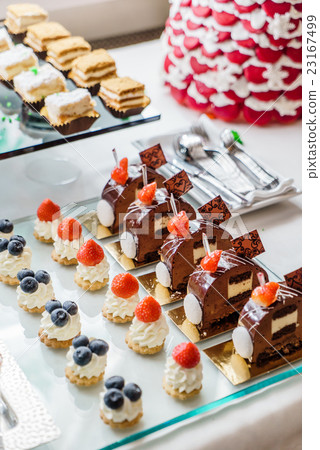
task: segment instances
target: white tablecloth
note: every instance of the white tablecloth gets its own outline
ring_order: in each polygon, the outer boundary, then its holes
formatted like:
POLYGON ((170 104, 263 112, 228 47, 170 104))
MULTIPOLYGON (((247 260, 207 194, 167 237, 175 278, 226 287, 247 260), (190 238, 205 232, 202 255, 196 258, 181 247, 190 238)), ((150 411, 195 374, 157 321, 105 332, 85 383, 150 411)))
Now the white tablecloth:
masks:
MULTIPOLYGON (((111 148, 116 147, 120 156, 137 157, 137 150, 129 143, 142 136, 157 135, 185 125, 198 117, 197 113, 180 106, 171 98, 161 81, 160 43, 155 41, 112 51, 117 63, 119 76, 129 75, 145 83, 153 104, 162 114, 161 121, 58 146, 51 149, 7 160, 0 161, 1 174, 0 181, 0 216, 13 219, 35 213, 37 207, 44 197, 50 197, 60 204, 85 200, 99 195, 109 175, 113 160, 111 156, 111 148), (68 157, 81 169, 82 174, 78 181, 66 188, 45 186, 29 180, 25 173, 25 167, 36 158, 45 158, 51 155, 68 157)), ((136 448, 210 449, 214 448, 233 449, 297 449, 301 447, 301 377, 295 379, 222 411, 214 415, 170 432, 161 433, 161 438, 155 442, 138 443, 136 448)), ((283 275, 301 266, 301 198, 297 198, 244 216, 244 221, 248 229, 258 229, 267 252, 262 257, 263 261, 277 273, 283 275)), ((241 134, 248 150, 285 176, 294 178, 297 185, 301 187, 300 159, 301 155, 301 123, 288 126, 276 126, 261 128, 240 124, 233 125, 241 134)), ((226 125, 216 120, 216 125, 221 129, 226 125)))

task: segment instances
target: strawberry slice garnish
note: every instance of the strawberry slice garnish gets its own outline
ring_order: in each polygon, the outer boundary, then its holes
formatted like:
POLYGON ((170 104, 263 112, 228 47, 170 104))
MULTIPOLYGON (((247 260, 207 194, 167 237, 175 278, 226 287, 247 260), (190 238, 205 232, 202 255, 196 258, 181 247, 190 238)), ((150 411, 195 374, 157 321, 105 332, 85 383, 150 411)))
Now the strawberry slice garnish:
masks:
POLYGON ((37 211, 37 215, 39 220, 42 221, 52 221, 59 218, 61 214, 59 205, 58 205, 54 203, 48 198, 47 197, 40 205, 37 211))
POLYGON ((213 273, 217 270, 220 259, 221 258, 222 250, 215 250, 215 251, 210 254, 211 255, 207 254, 201 261, 201 266, 203 270, 208 271, 213 273))
POLYGON ((185 211, 181 211, 168 222, 167 228, 169 232, 177 236, 182 237, 186 237, 189 233, 189 220, 185 211))
POLYGON ((151 205, 155 196, 157 186, 156 182, 154 182, 144 186, 138 194, 138 199, 143 203, 146 205, 151 205))
POLYGON ((138 293, 139 285, 138 281, 132 274, 128 273, 122 273, 117 275, 113 278, 111 286, 111 290, 115 296, 125 299, 127 299, 138 293))
POLYGON ((112 172, 111 174, 111 178, 117 183, 124 186, 128 178, 128 158, 124 157, 126 158, 121 159, 119 163, 119 167, 115 167, 112 172))
POLYGON ((269 282, 261 286, 259 286, 252 291, 251 297, 252 299, 257 305, 267 307, 269 306, 276 301, 279 288, 280 287, 278 283, 274 282, 269 282))
POLYGON ((195 367, 199 364, 200 360, 200 353, 196 345, 190 342, 186 343, 182 343, 178 345, 173 349, 172 356, 176 363, 183 367, 183 368, 190 369, 195 367))
POLYGON ((84 243, 79 250, 77 254, 77 258, 79 262, 86 266, 95 266, 101 262, 104 258, 104 252, 101 246, 96 243, 93 239, 90 239, 84 243))
POLYGON ((58 227, 57 233, 60 239, 72 241, 72 240, 79 239, 82 233, 82 227, 80 223, 76 220, 72 218, 68 217, 62 221, 58 227))
POLYGON ((147 296, 138 303, 135 310, 135 315, 138 320, 145 323, 154 322, 158 320, 160 318, 161 314, 161 307, 159 303, 151 296, 147 296))

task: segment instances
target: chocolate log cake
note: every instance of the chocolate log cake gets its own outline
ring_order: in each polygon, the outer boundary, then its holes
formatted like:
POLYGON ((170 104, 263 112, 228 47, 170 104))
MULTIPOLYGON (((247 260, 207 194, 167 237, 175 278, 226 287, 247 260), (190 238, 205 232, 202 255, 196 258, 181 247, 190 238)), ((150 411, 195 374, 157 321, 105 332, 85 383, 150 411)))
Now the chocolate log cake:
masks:
POLYGON ((211 252, 218 249, 222 250, 226 250, 232 247, 230 240, 230 234, 218 225, 203 219, 199 219, 190 222, 189 232, 188 237, 178 236, 171 233, 164 242, 160 249, 160 254, 161 262, 157 264, 156 272, 158 280, 164 287, 169 287, 173 290, 184 290, 187 285, 189 277, 200 263, 201 259, 205 256, 206 252, 204 248, 202 236, 204 232, 207 235, 211 252))
POLYGON ((233 333, 233 340, 236 351, 241 356, 247 359, 258 367, 263 367, 267 365, 283 358, 289 357, 300 352, 302 348, 302 294, 297 290, 288 286, 284 283, 279 283, 275 301, 268 306, 257 304, 253 297, 246 303, 240 315, 238 326, 233 333))
MULTIPOLYGON (((124 184, 119 183, 112 178, 108 181, 103 190, 101 198, 97 206, 97 212, 100 223, 105 226, 110 228, 110 230, 113 234, 119 232, 125 215, 130 204, 135 201, 138 193, 143 186, 142 164, 128 165, 128 177, 124 184)), ((165 179, 164 177, 151 168, 147 168, 148 183, 156 181, 158 187, 162 187, 165 179)))
POLYGON ((223 331, 237 325, 239 314, 243 307, 248 300, 253 289, 260 284, 256 275, 261 271, 267 280, 268 276, 264 269, 262 268, 250 258, 239 256, 233 248, 222 252, 216 270, 212 272, 204 269, 200 266, 193 272, 189 278, 188 287, 188 294, 185 298, 184 303, 184 307, 187 319, 196 326, 200 334, 203 335, 210 332, 213 327, 217 330, 223 331))
MULTIPOLYGON (((167 229, 168 223, 174 212, 171 205, 171 199, 167 190, 163 188, 155 191, 151 204, 146 204, 139 200, 135 201, 129 206, 128 211, 124 219, 124 227, 125 231, 121 236, 121 246, 123 251, 127 257, 137 260, 139 262, 150 262, 158 259, 158 251, 169 233, 167 229)), ((182 199, 173 198, 178 212, 185 211, 189 219, 193 220, 197 217, 193 208, 189 203, 182 199)))

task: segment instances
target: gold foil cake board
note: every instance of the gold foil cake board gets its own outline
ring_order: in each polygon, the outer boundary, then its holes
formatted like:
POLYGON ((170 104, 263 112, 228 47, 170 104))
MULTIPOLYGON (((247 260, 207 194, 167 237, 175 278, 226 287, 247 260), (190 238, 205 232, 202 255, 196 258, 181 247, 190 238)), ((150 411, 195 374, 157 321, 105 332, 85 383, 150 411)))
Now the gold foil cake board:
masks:
POLYGON ((172 309, 167 312, 168 316, 174 323, 191 342, 195 343, 200 342, 213 337, 219 335, 235 328, 236 324, 230 323, 226 323, 222 326, 218 327, 214 327, 209 331, 199 332, 195 325, 190 322, 186 317, 184 310, 184 305, 172 309))
POLYGON ((262 367, 258 367, 254 364, 252 365, 239 355, 235 353, 235 352, 232 340, 229 341, 219 344, 203 350, 203 351, 213 363, 225 376, 234 386, 250 380, 258 376, 263 375, 271 371, 282 367, 289 364, 287 362, 293 362, 302 358, 302 350, 285 358, 282 358, 271 362, 262 367))
POLYGON ((121 249, 120 240, 109 244, 105 244, 105 248, 116 261, 121 265, 123 269, 128 270, 130 270, 147 266, 156 262, 159 261, 159 258, 156 260, 148 262, 137 262, 136 260, 128 258, 122 251, 121 249))
POLYGON ((160 305, 164 305, 172 303, 178 301, 183 300, 186 294, 186 290, 184 291, 173 291, 169 288, 165 287, 158 282, 155 271, 150 273, 146 274, 137 277, 140 284, 144 289, 160 303, 160 305))
POLYGON ((81 224, 85 226, 94 237, 99 240, 104 239, 108 237, 115 236, 119 234, 118 232, 113 234, 109 228, 104 226, 100 223, 96 213, 92 211, 84 215, 79 217, 79 220, 81 224))

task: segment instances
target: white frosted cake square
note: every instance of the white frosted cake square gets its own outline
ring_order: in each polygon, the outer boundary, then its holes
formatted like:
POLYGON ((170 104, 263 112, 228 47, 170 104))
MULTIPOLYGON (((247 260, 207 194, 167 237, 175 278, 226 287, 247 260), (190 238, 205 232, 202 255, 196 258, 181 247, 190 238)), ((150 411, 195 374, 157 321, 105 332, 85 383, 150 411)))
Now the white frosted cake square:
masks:
POLYGON ((73 60, 77 58, 90 52, 91 48, 90 44, 81 36, 73 36, 57 40, 47 45, 47 56, 46 60, 56 67, 57 69, 66 71, 71 69, 73 60))
POLYGON ((18 44, 9 50, 0 53, 0 78, 6 80, 11 80, 17 75, 23 71, 28 69, 34 66, 38 66, 38 59, 31 48, 27 47, 22 44, 18 44))
POLYGON ((7 8, 6 20, 5 23, 11 33, 15 34, 24 33, 27 29, 27 27, 40 22, 47 20, 48 14, 43 8, 36 4, 30 3, 21 3, 17 4, 8 5, 7 8))
POLYGON ((45 105, 50 123, 57 124, 63 122, 66 118, 82 116, 92 111, 95 105, 95 102, 92 98, 88 90, 79 88, 69 92, 63 92, 50 95, 45 99, 45 105))
POLYGON ((66 80, 60 72, 49 64, 46 64, 38 68, 32 68, 27 71, 22 72, 18 75, 14 77, 14 87, 15 89, 25 101, 32 102, 37 102, 51 94, 66 91, 66 80))
POLYGON ((13 43, 8 33, 5 28, 1 28, 0 31, 0 53, 4 51, 8 50, 13 47, 13 43))

